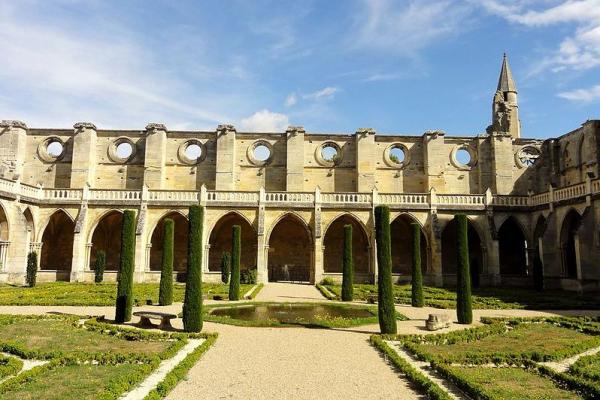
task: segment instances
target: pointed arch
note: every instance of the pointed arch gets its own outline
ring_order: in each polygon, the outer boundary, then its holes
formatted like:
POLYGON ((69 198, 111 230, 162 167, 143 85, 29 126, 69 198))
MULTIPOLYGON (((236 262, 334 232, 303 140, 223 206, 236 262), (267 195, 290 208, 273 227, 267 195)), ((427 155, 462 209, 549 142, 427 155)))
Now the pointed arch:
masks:
POLYGON ((512 275, 525 276, 528 274, 527 261, 527 242, 523 228, 516 218, 511 215, 503 222, 498 232, 499 257, 500 271, 500 275, 512 275))
POLYGON ((68 213, 61 209, 57 209, 49 218, 43 231, 42 238, 42 249, 40 259, 40 269, 44 270, 62 272, 64 276, 57 275, 57 279, 68 279, 71 269, 75 223, 68 213))
POLYGON ((104 251, 106 255, 106 260, 105 271, 118 271, 120 264, 121 238, 121 234, 123 219, 123 211, 114 209, 116 210, 110 210, 102 214, 96 221, 95 226, 91 232, 91 242, 92 246, 91 251, 89 268, 93 271, 96 258, 99 251, 104 251))
POLYGON ((238 217, 243 220, 250 226, 254 229, 254 226, 252 222, 248 217, 236 210, 229 210, 224 214, 211 226, 209 232, 208 231, 208 236, 209 238, 212 234, 213 230, 217 227, 224 217, 234 214, 238 217))
POLYGON ((303 219, 293 212, 289 212, 280 216, 273 226, 268 237, 269 248, 268 257, 268 267, 269 281, 294 281, 309 282, 313 274, 313 262, 312 264, 313 245, 312 232, 303 219))
POLYGON ((36 230, 35 229, 35 224, 33 214, 31 211, 30 207, 26 207, 23 211, 22 214, 23 219, 24 217, 25 223, 25 227, 28 238, 28 242, 32 242, 36 240, 35 234, 36 230))
POLYGON ((52 213, 44 223, 45 224, 40 224, 39 229, 40 229, 37 235, 35 236, 40 237, 42 237, 52 218, 55 214, 60 212, 61 213, 65 216, 74 224, 75 224, 75 220, 67 210, 63 208, 58 208, 52 213))
POLYGON ((8 217, 9 214, 6 212, 6 208, 2 202, 0 202, 0 241, 9 241, 10 237, 10 225, 8 217))
MULTIPOLYGON (((482 245, 483 242, 481 234, 472 220, 467 217, 468 225, 468 235, 469 255, 471 274, 471 278, 473 287, 478 287, 481 273, 483 272, 486 260, 482 245)), ((452 219, 447 223, 442 232, 442 273, 445 275, 452 275, 456 274, 457 268, 457 229, 455 219, 452 219)))
POLYGON ((172 219, 174 222, 174 246, 173 271, 181 273, 187 271, 187 251, 189 222, 187 217, 182 213, 178 211, 169 211, 164 213, 156 224, 152 232, 149 243, 151 244, 149 266, 151 271, 161 271, 162 265, 162 258, 164 241, 164 224, 166 219, 172 219))
POLYGON ((427 239, 422 226, 418 220, 411 214, 407 213, 401 213, 392 221, 390 225, 392 249, 392 272, 395 274, 406 275, 410 276, 412 273, 412 232, 411 223, 417 223, 420 227, 420 237, 421 267, 423 274, 427 271, 428 267, 427 246, 427 239))
POLYGON ((345 225, 350 225, 353 227, 352 236, 352 253, 355 273, 354 275, 356 282, 363 282, 371 272, 370 259, 370 250, 369 238, 367 234, 366 229, 362 223, 357 217, 350 213, 342 213, 335 217, 329 224, 326 229, 323 242, 324 250, 323 259, 324 273, 341 273, 343 268, 344 229, 345 225))
POLYGON ((578 213, 576 209, 573 208, 568 211, 563 220, 560 233, 560 245, 562 264, 562 271, 564 276, 568 278, 578 278, 579 274, 578 272, 580 263, 578 251, 579 241, 578 232, 582 222, 582 216, 578 213))
POLYGON ((257 258, 257 235, 256 231, 248 219, 241 214, 235 211, 230 211, 218 219, 210 232, 209 241, 209 248, 208 263, 209 271, 217 272, 221 270, 220 262, 223 252, 231 252, 233 226, 238 224, 241 228, 241 252, 240 267, 242 270, 247 269, 255 269, 257 258))

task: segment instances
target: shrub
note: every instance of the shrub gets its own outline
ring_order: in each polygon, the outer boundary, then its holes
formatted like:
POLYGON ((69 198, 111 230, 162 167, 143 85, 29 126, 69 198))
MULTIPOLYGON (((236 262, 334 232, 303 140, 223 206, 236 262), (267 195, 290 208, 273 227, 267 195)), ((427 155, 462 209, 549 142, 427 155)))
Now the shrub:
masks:
POLYGON ((37 252, 29 252, 27 258, 26 283, 29 287, 33 287, 36 285, 37 273, 37 252))
POLYGON ((203 219, 204 209, 199 206, 191 206, 189 210, 189 226, 188 249, 188 254, 187 277, 183 309, 183 318, 184 330, 187 332, 197 332, 201 331, 203 325, 202 316, 202 245, 203 219))
POLYGON ((468 235, 468 224, 466 215, 462 214, 456 214, 455 218, 457 225, 457 315, 458 323, 463 324, 471 324, 473 319, 472 312, 471 285, 470 280, 469 258, 468 235))
POLYGON ((221 265, 221 278, 222 282, 226 284, 229 283, 229 279, 231 263, 231 256, 229 252, 225 251, 222 253, 220 267, 221 265))
POLYGON ((343 257, 343 271, 342 294, 342 301, 353 301, 353 279, 354 271, 352 252, 352 225, 345 225, 344 228, 343 257))
POLYGON ((241 227, 238 225, 234 225, 232 229, 232 257, 231 274, 229 290, 229 300, 239 300, 240 296, 240 267, 241 245, 240 241, 241 237, 241 227))
POLYGON ((247 269, 240 272, 240 283, 245 284, 256 284, 257 278, 257 269, 255 268, 249 268, 251 269, 247 269))
POLYGON ((96 254, 96 259, 94 265, 94 270, 95 274, 94 279, 95 283, 102 283, 103 281, 105 268, 106 266, 106 255, 105 251, 101 250, 99 250, 96 254))
POLYGON ((123 218, 121 237, 120 268, 118 275, 117 295, 116 304, 115 322, 119 323, 123 323, 131 320, 133 301, 133 279, 135 256, 135 211, 131 210, 125 210, 123 218))
POLYGON ((413 307, 423 307, 424 303, 423 290, 423 281, 421 265, 421 246, 420 242, 421 236, 421 230, 420 225, 416 223, 412 223, 412 265, 412 275, 411 279, 412 283, 411 303, 413 307))
POLYGON ((391 271, 392 266, 391 261, 391 254, 390 231, 389 208, 386 206, 376 206, 375 211, 376 239, 378 270, 378 310, 379 322, 381 333, 388 334, 395 334, 397 331, 393 293, 391 271))
POLYGON ((326 277, 322 279, 320 283, 322 285, 331 286, 335 285, 335 282, 333 278, 329 277, 326 277))
POLYGON ((173 304, 173 268, 174 246, 174 221, 171 219, 165 219, 164 224, 163 249, 161 267, 161 274, 159 292, 159 305, 164 306, 173 304))

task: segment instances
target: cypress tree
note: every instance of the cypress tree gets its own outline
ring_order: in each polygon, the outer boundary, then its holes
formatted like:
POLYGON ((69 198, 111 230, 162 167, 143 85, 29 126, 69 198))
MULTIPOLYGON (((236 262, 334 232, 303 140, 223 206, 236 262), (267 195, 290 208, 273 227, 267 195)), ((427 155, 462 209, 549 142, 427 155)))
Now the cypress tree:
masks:
POLYGON ((103 275, 105 270, 106 262, 106 255, 105 251, 101 250, 99 250, 96 254, 96 259, 94 264, 95 276, 95 283, 99 283, 103 282, 103 275))
POLYGON ((240 296, 240 268, 241 246, 241 227, 238 225, 234 225, 232 229, 232 244, 231 267, 231 273, 229 291, 229 300, 239 300, 240 296))
POLYGON ((123 323, 131 320, 133 301, 133 279, 135 256, 135 211, 131 210, 125 210, 123 217, 121 236, 120 269, 118 275, 118 280, 116 306, 115 322, 119 323, 123 323))
POLYGON ((457 228, 457 315, 458 323, 463 324, 471 324, 473 318, 472 313, 471 288, 469 262, 468 231, 468 224, 466 215, 458 213, 455 217, 457 228))
POLYGON ((165 219, 164 222, 163 247, 160 284, 159 293, 159 305, 164 306, 173 304, 173 269, 174 247, 174 221, 171 219, 165 219))
POLYGON ((191 206, 189 210, 189 226, 188 249, 188 255, 187 276, 183 309, 183 318, 184 330, 187 332, 197 332, 201 331, 203 325, 202 316, 202 245, 203 219, 204 209, 199 206, 191 206))
POLYGON ((30 252, 27 257, 26 280, 26 282, 29 287, 33 287, 36 285, 37 273, 37 252, 30 252))
POLYGON ((225 284, 229 283, 229 279, 231 263, 231 256, 229 252, 225 251, 222 254, 220 266, 221 266, 221 277, 222 283, 226 283, 225 284))
POLYGON ((423 281, 421 265, 421 229, 419 223, 411 223, 412 231, 412 278, 411 276, 412 284, 412 307, 423 307, 424 303, 423 294, 423 281))
POLYGON ((345 225, 344 228, 343 257, 343 272, 342 295, 342 301, 353 301, 353 291, 354 269, 352 253, 352 242, 353 230, 352 225, 345 225))
POLYGON ((375 211, 376 238, 378 271, 378 313, 380 329, 382 334, 395 334, 397 331, 391 272, 392 267, 391 258, 390 224, 389 213, 389 208, 386 206, 376 206, 375 211))

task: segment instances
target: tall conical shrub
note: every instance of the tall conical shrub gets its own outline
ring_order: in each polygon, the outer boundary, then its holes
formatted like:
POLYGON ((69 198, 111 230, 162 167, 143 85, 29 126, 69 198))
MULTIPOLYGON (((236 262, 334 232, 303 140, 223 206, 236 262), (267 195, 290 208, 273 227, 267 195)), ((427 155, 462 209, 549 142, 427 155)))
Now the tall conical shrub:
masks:
POLYGON ((131 210, 125 210, 123 217, 121 236, 120 269, 118 275, 118 281, 116 305, 115 322, 119 323, 123 323, 131 320, 133 301, 133 280, 135 257, 135 211, 131 210))
POLYGON ((29 252, 27 258, 26 278, 26 282, 29 287, 33 287, 36 285, 37 275, 37 252, 29 252))
POLYGON ((411 223, 412 233, 412 275, 411 279, 412 283, 412 293, 411 302, 413 307, 423 307, 424 303, 423 294, 423 281, 421 263, 421 226, 417 223, 411 223))
POLYGON ((238 225, 234 225, 232 229, 232 243, 231 266, 231 273, 229 291, 229 300, 239 300, 240 296, 240 268, 241 246, 241 227, 238 225))
POLYGON ((463 324, 471 324, 473 319, 472 312, 471 285, 470 278, 469 258, 468 235, 468 223, 466 215, 462 214, 456 214, 455 218, 457 230, 457 315, 458 323, 463 324))
POLYGON ((189 210, 189 224, 187 276, 183 309, 183 318, 184 330, 187 332, 197 332, 201 331, 203 325, 202 314, 202 249, 203 219, 204 209, 199 206, 191 206, 189 210))
POLYGON ((102 250, 99 250, 96 254, 96 259, 94 265, 95 279, 95 283, 99 283, 103 282, 104 273, 106 265, 106 252, 102 250))
POLYGON ((221 269, 221 277, 222 283, 226 283, 225 284, 229 283, 229 279, 231 266, 231 256, 229 252, 225 251, 222 253, 220 265, 221 269))
POLYGON ((163 249, 161 267, 161 273, 159 293, 159 305, 164 306, 173 304, 173 269, 174 247, 174 221, 168 218, 164 220, 163 249))
POLYGON ((389 208, 386 206, 377 206, 375 209, 375 217, 376 239, 378 270, 378 313, 380 329, 382 334, 395 334, 397 330, 391 272, 392 267, 391 258, 391 249, 389 208))
POLYGON ((345 225, 344 228, 343 257, 343 270, 342 293, 342 301, 353 301, 353 292, 354 270, 352 251, 352 242, 353 230, 352 225, 345 225))

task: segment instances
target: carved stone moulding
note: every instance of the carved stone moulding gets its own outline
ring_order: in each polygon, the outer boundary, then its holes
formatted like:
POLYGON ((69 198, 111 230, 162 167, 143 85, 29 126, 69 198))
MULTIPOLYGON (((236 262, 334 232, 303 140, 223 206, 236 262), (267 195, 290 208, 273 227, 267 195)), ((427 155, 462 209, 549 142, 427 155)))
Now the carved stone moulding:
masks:
POLYGON ((97 129, 96 125, 90 122, 78 122, 73 125, 73 128, 77 130, 88 129, 90 129, 97 130, 97 129))
POLYGON ((22 121, 16 120, 2 120, 0 123, 0 128, 18 128, 27 129, 27 125, 22 121))
POLYGON ((216 129, 218 132, 225 131, 225 132, 230 131, 236 131, 236 129, 234 125, 232 124, 219 124, 216 129))
POLYGON ((161 123, 148 123, 145 128, 146 131, 157 130, 167 131, 166 125, 161 123))

